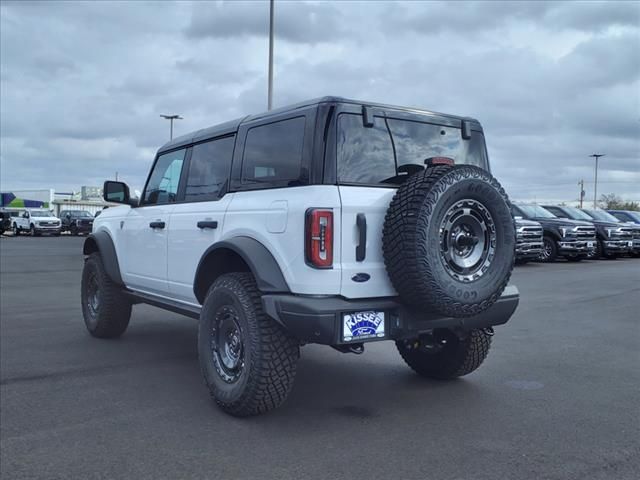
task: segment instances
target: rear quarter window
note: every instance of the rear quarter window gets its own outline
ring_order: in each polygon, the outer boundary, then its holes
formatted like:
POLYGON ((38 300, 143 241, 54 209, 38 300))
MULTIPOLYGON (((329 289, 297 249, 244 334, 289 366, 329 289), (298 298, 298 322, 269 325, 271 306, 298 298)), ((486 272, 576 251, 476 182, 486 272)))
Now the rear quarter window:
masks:
POLYGON ((303 176, 302 160, 305 126, 305 117, 301 116, 251 128, 248 130, 245 142, 242 166, 241 183, 250 184, 293 185, 300 183, 305 180, 303 176))

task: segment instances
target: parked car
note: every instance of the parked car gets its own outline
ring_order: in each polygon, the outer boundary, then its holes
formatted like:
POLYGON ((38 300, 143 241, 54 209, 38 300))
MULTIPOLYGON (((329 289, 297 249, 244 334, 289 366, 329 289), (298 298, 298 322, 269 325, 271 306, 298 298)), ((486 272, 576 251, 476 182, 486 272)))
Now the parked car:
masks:
POLYGON ((591 217, 599 228, 601 235, 601 239, 599 243, 599 253, 607 258, 613 258, 627 254, 634 256, 640 255, 640 227, 634 223, 622 222, 616 217, 604 210, 596 209, 583 209, 584 212, 591 217))
POLYGON ((595 228, 591 222, 571 220, 564 218, 558 218, 550 212, 538 205, 530 204, 520 204, 512 206, 514 216, 519 216, 525 219, 539 222, 543 228, 543 250, 540 257, 541 262, 553 262, 559 257, 563 257, 570 261, 580 261, 588 256, 589 252, 595 247, 595 228))
POLYGON ((617 218, 603 210, 595 209, 582 209, 583 212, 589 216, 597 227, 598 238, 597 249, 595 255, 596 258, 601 258, 614 259, 619 256, 633 253, 633 244, 634 230, 633 226, 619 221, 617 218))
POLYGON ((60 216, 62 232, 68 231, 73 235, 77 235, 89 233, 92 231, 94 217, 90 212, 82 210, 61 210, 60 216))
POLYGON ((61 222, 51 211, 44 209, 26 209, 18 216, 13 217, 12 222, 13 222, 12 229, 15 237, 23 233, 29 233, 32 237, 43 234, 50 235, 60 235, 61 227, 61 222))
POLYGON ((144 302, 199 319, 198 354, 204 380, 213 398, 224 411, 237 416, 260 414, 276 407, 284 401, 292 387, 301 344, 316 343, 331 346, 342 352, 362 353, 367 342, 393 340, 406 363, 421 376, 450 380, 478 369, 488 353, 494 326, 508 322, 520 298, 515 286, 508 286, 515 255, 515 228, 505 191, 490 173, 482 126, 475 119, 328 97, 217 125, 174 139, 159 149, 140 200, 134 202, 125 183, 110 181, 104 183, 104 200, 122 205, 104 210, 94 222, 94 232, 85 240, 81 294, 83 314, 88 331, 95 337, 116 337, 124 333, 129 323, 132 302, 144 302))
POLYGON ((520 217, 515 217, 516 227, 516 263, 523 264, 540 258, 543 248, 543 230, 542 225, 538 222, 523 219, 520 217))

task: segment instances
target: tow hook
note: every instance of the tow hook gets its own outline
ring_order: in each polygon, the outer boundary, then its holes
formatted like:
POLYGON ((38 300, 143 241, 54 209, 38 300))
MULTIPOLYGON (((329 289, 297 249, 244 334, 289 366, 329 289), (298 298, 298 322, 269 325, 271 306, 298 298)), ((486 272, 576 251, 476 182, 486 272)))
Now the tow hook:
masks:
POLYGON ((351 353, 359 355, 364 353, 364 344, 360 343, 359 344, 339 345, 332 345, 332 348, 342 353, 351 353))
POLYGON ((488 327, 481 330, 485 333, 485 334, 489 336, 493 336, 495 332, 494 331, 492 327, 488 327))

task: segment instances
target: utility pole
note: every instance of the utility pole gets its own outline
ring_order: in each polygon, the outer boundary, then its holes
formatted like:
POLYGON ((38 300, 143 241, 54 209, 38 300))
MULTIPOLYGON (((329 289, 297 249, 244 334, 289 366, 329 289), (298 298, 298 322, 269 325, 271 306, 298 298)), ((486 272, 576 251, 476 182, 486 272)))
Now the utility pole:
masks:
POLYGON ((580 186, 580 193, 579 197, 580 205, 580 209, 584 208, 583 207, 583 200, 585 195, 584 186, 584 181, 582 178, 579 183, 578 181, 578 185, 580 186))
POLYGON ((118 173, 116 170, 115 175, 115 180, 118 181, 118 173))
POLYGON ((268 110, 272 109, 273 81, 273 62, 274 26, 274 0, 270 0, 270 10, 269 33, 269 47, 268 70, 268 110))
POLYGON ((159 116, 170 121, 170 140, 172 140, 173 136, 173 124, 174 120, 184 119, 179 115, 166 115, 162 114, 159 116))
POLYGON ((605 156, 605 154, 593 154, 588 156, 591 157, 595 158, 595 171, 594 192, 594 197, 593 208, 597 210, 597 192, 598 170, 598 162, 599 158, 605 156))

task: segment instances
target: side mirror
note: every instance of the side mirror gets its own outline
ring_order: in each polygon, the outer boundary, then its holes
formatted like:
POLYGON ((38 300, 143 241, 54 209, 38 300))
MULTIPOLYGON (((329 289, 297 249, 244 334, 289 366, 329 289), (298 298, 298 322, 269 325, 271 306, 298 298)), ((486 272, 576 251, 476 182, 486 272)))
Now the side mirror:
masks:
POLYGON ((24 212, 23 217, 25 218, 29 218, 30 216, 28 212, 24 212))
POLYGON ((103 188, 103 199, 108 202, 119 203, 124 204, 131 205, 131 200, 129 191, 129 187, 123 182, 113 181, 105 181, 103 188))

